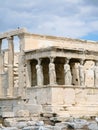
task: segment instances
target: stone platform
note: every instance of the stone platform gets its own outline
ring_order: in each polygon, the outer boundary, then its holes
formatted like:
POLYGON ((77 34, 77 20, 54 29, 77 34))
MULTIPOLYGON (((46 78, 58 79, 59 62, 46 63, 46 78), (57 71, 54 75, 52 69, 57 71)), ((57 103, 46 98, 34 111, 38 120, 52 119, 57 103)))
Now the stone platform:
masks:
MULTIPOLYGON (((81 88, 77 86, 67 86, 61 85, 63 86, 57 85, 53 86, 36 87, 28 88, 27 91, 28 104, 35 104, 36 108, 38 105, 40 114, 41 113, 55 113, 59 114, 59 115, 63 113, 64 114, 72 116, 85 116, 85 114, 89 116, 97 115, 98 113, 98 89, 93 87, 81 87, 81 88)), ((39 110, 38 109, 34 109, 37 110, 39 110)))
POLYGON ((28 32, 24 29, 18 29, 7 32, 0 35, 0 116, 4 118, 11 117, 32 117, 41 115, 50 114, 54 115, 56 114, 60 115, 64 114, 67 116, 94 116, 98 114, 98 55, 98 43, 94 42, 76 39, 58 37, 32 34, 28 32), (2 49, 3 40, 7 40, 8 46, 6 50, 2 49), (19 53, 15 54, 14 46, 19 42, 19 53), (14 43, 16 36, 18 41, 18 42, 14 43))

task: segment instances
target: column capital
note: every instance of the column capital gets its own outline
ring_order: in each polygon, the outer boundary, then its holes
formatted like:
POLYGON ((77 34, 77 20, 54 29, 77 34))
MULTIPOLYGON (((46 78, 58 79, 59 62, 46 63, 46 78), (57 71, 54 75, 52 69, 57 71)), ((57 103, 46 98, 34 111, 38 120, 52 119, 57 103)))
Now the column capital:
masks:
POLYGON ((7 36, 7 39, 8 41, 13 40, 13 36, 7 36))
POLYGON ((83 65, 84 65, 85 61, 85 59, 79 59, 80 64, 83 65))
POLYGON ((65 64, 68 64, 70 60, 70 58, 65 57, 65 64))
POLYGON ((38 61, 38 65, 42 65, 41 64, 42 59, 40 58, 38 58, 37 61, 38 61))
POLYGON ((98 60, 95 60, 95 65, 98 66, 98 60))
POLYGON ((49 57, 50 61, 50 63, 53 63, 55 58, 56 57, 49 57))

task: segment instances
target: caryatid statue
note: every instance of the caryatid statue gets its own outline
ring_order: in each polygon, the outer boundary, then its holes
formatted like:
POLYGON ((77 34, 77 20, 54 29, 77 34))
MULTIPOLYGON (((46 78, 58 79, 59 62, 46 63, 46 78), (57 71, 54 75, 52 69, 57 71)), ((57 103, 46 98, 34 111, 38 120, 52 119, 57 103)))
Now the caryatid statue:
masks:
POLYGON ((98 61, 95 61, 94 72, 94 83, 95 87, 98 87, 98 61))
POLYGON ((65 85, 72 85, 72 76, 70 67, 69 63, 69 59, 66 58, 65 60, 64 69, 65 81, 65 85))
POLYGON ((79 71, 79 76, 80 82, 80 86, 84 86, 85 84, 85 78, 84 65, 84 60, 82 59, 80 60, 79 71))
POLYGON ((50 57, 49 69, 49 73, 50 85, 55 85, 56 83, 56 74, 55 69, 54 58, 52 57, 50 57))
POLYGON ((41 59, 38 59, 38 64, 36 65, 37 77, 37 84, 38 86, 42 86, 43 84, 43 70, 41 64, 41 59))

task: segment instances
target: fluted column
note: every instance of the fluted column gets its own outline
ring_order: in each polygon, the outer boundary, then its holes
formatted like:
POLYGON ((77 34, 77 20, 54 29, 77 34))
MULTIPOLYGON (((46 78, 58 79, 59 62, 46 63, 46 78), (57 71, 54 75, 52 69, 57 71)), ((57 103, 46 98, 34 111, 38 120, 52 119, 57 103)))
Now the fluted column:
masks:
POLYGON ((2 41, 1 39, 0 41, 0 96, 1 98, 3 94, 2 90, 3 92, 2 83, 2 75, 4 66, 3 61, 3 55, 1 51, 2 41))
POLYGON ((95 61, 94 72, 94 83, 95 87, 98 87, 98 60, 95 61))
POLYGON ((9 37, 7 38, 8 42, 8 83, 7 96, 13 96, 13 92, 14 82, 14 73, 13 69, 14 65, 14 48, 13 37, 9 37))
POLYGON ((54 85, 57 84, 56 81, 56 74, 55 70, 54 57, 50 57, 49 70, 49 77, 50 85, 54 85))
POLYGON ((79 74, 80 86, 85 86, 85 78, 84 65, 84 60, 82 59, 80 59, 79 72, 79 74))
POLYGON ((1 75, 4 71, 4 55, 1 49, 2 44, 2 40, 0 40, 0 73, 1 75))
POLYGON ((64 76, 65 81, 65 85, 72 85, 72 77, 69 63, 69 59, 65 58, 64 70, 64 74, 65 78, 64 76))
POLYGON ((41 65, 41 59, 38 59, 38 64, 36 66, 37 78, 37 84, 38 86, 42 86, 43 84, 43 69, 41 65))
POLYGON ((25 98, 26 94, 25 90, 26 92, 26 66, 25 57, 24 48, 25 44, 24 46, 25 43, 24 34, 22 34, 18 36, 20 41, 20 47, 19 60, 19 83, 18 96, 22 96, 20 97, 25 98))

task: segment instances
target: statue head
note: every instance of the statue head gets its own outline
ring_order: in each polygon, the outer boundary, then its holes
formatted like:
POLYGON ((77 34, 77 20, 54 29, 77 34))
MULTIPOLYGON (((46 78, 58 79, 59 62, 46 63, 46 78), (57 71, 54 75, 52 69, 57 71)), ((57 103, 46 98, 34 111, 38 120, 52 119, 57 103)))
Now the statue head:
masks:
POLYGON ((65 58, 65 63, 68 64, 69 63, 69 59, 67 58, 65 58))
POLYGON ((54 61, 54 57, 50 57, 50 62, 53 63, 54 61))
POLYGON ((80 59, 80 65, 84 65, 84 59, 80 59))

